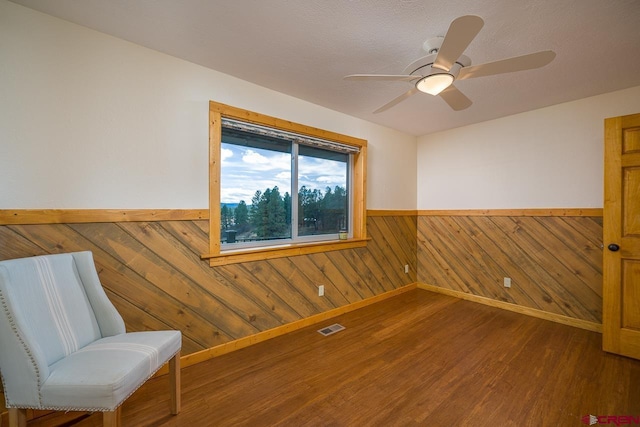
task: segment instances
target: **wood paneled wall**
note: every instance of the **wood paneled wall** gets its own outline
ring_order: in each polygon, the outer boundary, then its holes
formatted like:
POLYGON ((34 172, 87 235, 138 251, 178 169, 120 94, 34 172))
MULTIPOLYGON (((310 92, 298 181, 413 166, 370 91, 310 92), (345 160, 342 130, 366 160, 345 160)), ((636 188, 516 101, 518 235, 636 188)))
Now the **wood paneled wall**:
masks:
POLYGON ((436 213, 418 214, 418 282, 514 304, 591 322, 602 323, 602 216, 564 216, 544 215, 538 216, 518 215, 514 212, 494 216, 489 213, 478 212, 473 215, 440 215, 436 213), (503 277, 512 278, 512 287, 508 289, 503 286, 503 277))
MULTIPOLYGON (((179 328, 184 334, 183 354, 187 355, 275 328, 360 301, 417 282, 595 323, 601 323, 602 243, 602 217, 588 212, 543 213, 527 212, 521 215, 514 211, 496 213, 480 211, 467 214, 414 211, 370 211, 367 219, 368 247, 213 267, 199 257, 208 250, 208 221, 201 214, 154 212, 151 220, 141 221, 135 212, 128 212, 126 218, 98 215, 95 223, 89 217, 71 215, 79 222, 43 224, 41 214, 21 225, 14 214, 4 218, 4 225, 0 225, 0 260, 50 253, 91 250, 107 293, 123 316, 129 330, 179 328), (317 287, 325 284, 326 297, 317 297, 317 287), (503 285, 503 277, 512 278, 512 288, 506 289, 503 285), (409 274, 404 273, 404 264, 411 266, 409 274)), ((57 222, 65 220, 53 215, 57 222)))
POLYGON ((152 329, 180 329, 183 334, 183 355, 190 354, 369 298, 416 282, 417 260, 416 236, 417 226, 415 215, 374 214, 367 218, 368 241, 367 247, 216 267, 210 267, 207 261, 199 257, 209 249, 208 223, 206 219, 167 220, 139 221, 86 222, 90 217, 76 223, 0 225, 0 260, 52 253, 92 250, 102 283, 108 295, 124 319, 128 330, 137 331, 152 329), (325 285, 325 297, 318 297, 317 285, 325 285), (410 264, 410 273, 404 274, 404 264, 410 264))

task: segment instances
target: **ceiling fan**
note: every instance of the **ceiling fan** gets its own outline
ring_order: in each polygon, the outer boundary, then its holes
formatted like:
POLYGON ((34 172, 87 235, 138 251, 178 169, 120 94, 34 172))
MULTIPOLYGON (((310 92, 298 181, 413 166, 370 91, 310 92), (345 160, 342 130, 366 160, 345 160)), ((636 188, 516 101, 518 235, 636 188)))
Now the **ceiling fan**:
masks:
POLYGON ((543 67, 552 61, 556 56, 555 52, 548 50, 472 66, 469 58, 462 54, 484 25, 483 19, 477 16, 468 15, 456 18, 450 25, 445 37, 437 37, 429 39, 423 45, 423 49, 429 54, 409 64, 401 75, 355 74, 344 77, 345 80, 375 81, 405 81, 415 85, 411 89, 377 109, 374 113, 379 113, 392 107, 419 92, 438 95, 455 111, 466 109, 472 104, 471 100, 452 84, 455 80, 459 80, 532 69, 543 67))

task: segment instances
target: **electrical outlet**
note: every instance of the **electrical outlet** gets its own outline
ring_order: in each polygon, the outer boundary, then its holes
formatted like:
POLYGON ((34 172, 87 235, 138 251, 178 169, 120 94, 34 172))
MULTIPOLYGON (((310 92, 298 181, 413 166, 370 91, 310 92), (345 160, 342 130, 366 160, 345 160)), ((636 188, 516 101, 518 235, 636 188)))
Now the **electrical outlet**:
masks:
POLYGON ((409 273, 409 265, 407 264, 405 264, 404 268, 404 272, 407 273, 409 273))
POLYGON ((318 296, 324 296, 324 294, 325 290, 324 285, 319 285, 318 288, 318 296))
POLYGON ((504 280, 504 287, 509 288, 511 287, 511 278, 505 277, 504 280))

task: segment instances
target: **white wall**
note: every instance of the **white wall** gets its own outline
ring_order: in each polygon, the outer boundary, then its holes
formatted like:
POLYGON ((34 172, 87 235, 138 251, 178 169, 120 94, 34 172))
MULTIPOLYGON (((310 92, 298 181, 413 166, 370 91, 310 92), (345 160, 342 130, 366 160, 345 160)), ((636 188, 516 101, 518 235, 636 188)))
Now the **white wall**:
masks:
POLYGON ((212 100, 304 124, 369 140, 367 208, 372 209, 416 209, 416 138, 290 97, 161 53, 69 23, 6 1, 0 0, 0 209, 55 208, 97 208, 208 208, 208 101, 212 100))
POLYGON ((418 138, 418 209, 498 209, 521 208, 598 208, 603 206, 603 143, 605 118, 640 112, 640 86, 627 90, 601 95, 425 136, 418 138))

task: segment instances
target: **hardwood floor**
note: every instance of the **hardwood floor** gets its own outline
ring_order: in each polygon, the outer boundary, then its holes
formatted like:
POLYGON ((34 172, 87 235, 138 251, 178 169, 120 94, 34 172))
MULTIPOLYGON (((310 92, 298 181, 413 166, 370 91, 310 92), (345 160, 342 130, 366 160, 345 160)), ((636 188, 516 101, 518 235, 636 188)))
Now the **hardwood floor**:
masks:
MULTIPOLYGON (((601 334, 599 334, 421 290, 416 290, 344 315, 316 327, 310 327, 182 370, 182 412, 176 417, 169 415, 168 377, 161 377, 150 381, 126 402, 123 409, 123 425, 128 426, 409 426, 417 425, 444 426, 580 426, 584 415, 640 417, 640 361, 601 352, 601 334), (347 328, 327 338, 315 331, 335 322, 347 328)), ((76 426, 99 426, 102 420, 98 413, 77 421, 76 426)), ((56 425, 56 417, 29 425, 56 425)))

